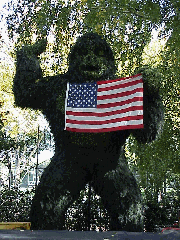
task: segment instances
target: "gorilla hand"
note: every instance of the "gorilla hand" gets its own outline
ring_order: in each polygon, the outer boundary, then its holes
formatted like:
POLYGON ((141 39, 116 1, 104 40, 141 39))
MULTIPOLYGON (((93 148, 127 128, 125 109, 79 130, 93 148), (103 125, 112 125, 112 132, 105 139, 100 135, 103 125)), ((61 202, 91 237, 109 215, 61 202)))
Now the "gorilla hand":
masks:
POLYGON ((47 43, 47 39, 45 38, 43 39, 41 39, 36 42, 30 49, 31 49, 32 54, 38 56, 45 51, 47 43))
POLYGON ((32 45, 27 45, 23 46, 20 50, 17 51, 17 56, 21 55, 24 54, 22 55, 32 56, 36 56, 36 57, 38 56, 45 51, 47 43, 47 39, 46 38, 42 38, 44 39, 41 39, 37 41, 32 45))
POLYGON ((143 102, 143 112, 144 110, 143 116, 144 128, 142 129, 135 129, 131 130, 131 132, 136 139, 137 140, 141 143, 149 143, 156 139, 156 138, 161 131, 163 126, 164 113, 164 109, 161 97, 160 96, 160 87, 162 82, 161 77, 162 77, 158 70, 154 68, 152 69, 148 67, 150 66, 145 66, 138 72, 141 72, 143 77, 143 89, 144 93, 143 102))
POLYGON ((47 40, 45 39, 40 39, 42 40, 38 40, 35 44, 31 45, 27 45, 23 47, 19 50, 18 49, 17 53, 16 74, 18 79, 24 82, 25 80, 29 82, 33 82, 36 80, 41 78, 42 76, 42 71, 39 62, 38 57, 46 48, 47 40))

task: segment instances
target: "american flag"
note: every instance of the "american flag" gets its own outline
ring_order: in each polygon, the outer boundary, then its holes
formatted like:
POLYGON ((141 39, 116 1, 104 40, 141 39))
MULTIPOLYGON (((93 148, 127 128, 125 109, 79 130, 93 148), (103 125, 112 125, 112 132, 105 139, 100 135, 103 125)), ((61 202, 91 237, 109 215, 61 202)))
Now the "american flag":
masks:
POLYGON ((141 73, 133 76, 113 80, 109 80, 99 81, 91 83, 67 83, 67 87, 65 105, 65 130, 75 132, 107 132, 130 129, 143 128, 143 83, 141 73))

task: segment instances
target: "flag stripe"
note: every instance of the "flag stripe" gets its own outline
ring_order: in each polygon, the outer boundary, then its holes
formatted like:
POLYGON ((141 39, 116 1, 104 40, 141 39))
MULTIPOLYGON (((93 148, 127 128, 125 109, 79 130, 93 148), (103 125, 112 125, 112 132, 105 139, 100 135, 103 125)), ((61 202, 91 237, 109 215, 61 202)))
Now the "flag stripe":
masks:
POLYGON ((81 120, 77 120, 67 119, 67 123, 74 124, 78 124, 87 125, 85 124, 92 125, 105 124, 114 123, 122 121, 138 120, 143 119, 143 117, 144 116, 140 115, 138 116, 130 116, 119 118, 112 119, 101 121, 103 120, 97 120, 99 121, 93 120, 89 120, 91 121, 86 120, 82 121, 81 120))
POLYGON ((133 99, 129 99, 124 101, 112 103, 102 104, 97 105, 97 108, 107 108, 112 107, 121 106, 125 104, 131 103, 135 101, 139 101, 143 102, 143 98, 141 97, 134 97, 133 99))
MULTIPOLYGON (((92 124, 86 124, 86 127, 85 128, 90 130, 95 129, 102 129, 102 128, 106 129, 110 129, 120 127, 124 126, 122 127, 133 125, 143 124, 143 120, 141 118, 140 120, 124 121, 112 123, 104 124, 100 125, 96 125, 92 126, 92 124)), ((67 123, 67 127, 72 128, 80 129, 84 129, 84 126, 85 125, 77 124, 73 124, 67 123)))
POLYGON ((135 129, 140 129, 144 127, 144 125, 140 123, 136 123, 138 124, 133 124, 126 126, 128 125, 124 125, 116 127, 109 128, 93 129, 94 128, 88 129, 81 129, 70 127, 66 127, 67 132, 68 131, 75 132, 85 132, 96 133, 105 132, 118 131, 122 130, 135 129))
POLYGON ((133 111, 131 112, 125 113, 112 115, 110 116, 99 117, 95 116, 86 116, 86 118, 83 116, 76 116, 70 115, 67 120, 71 120, 67 122, 71 123, 69 122, 74 121, 82 121, 80 122, 84 121, 86 122, 89 121, 96 122, 96 124, 100 123, 100 121, 105 121, 115 119, 118 121, 123 118, 127 117, 131 117, 133 118, 134 116, 138 116, 139 118, 139 114, 141 117, 143 111, 136 112, 138 111, 133 111))
POLYGON ((121 78, 117 79, 111 80, 97 81, 97 83, 99 87, 104 87, 108 82, 108 85, 112 85, 110 86, 114 85, 121 84, 129 82, 134 81, 141 79, 142 79, 142 74, 138 74, 133 76, 121 78))
POLYGON ((98 99, 97 101, 97 105, 112 103, 117 102, 123 102, 127 100, 130 100, 136 97, 143 97, 143 93, 141 92, 136 92, 136 93, 126 96, 115 98, 105 98, 101 100, 98 99))
MULTIPOLYGON (((129 125, 136 125, 140 123, 142 123, 142 119, 139 120, 138 118, 138 120, 126 121, 117 122, 113 123, 108 123, 100 125, 96 125, 92 127, 92 124, 86 124, 86 129, 92 129, 92 128, 96 129, 105 128, 109 128, 118 127, 126 125, 128 126, 129 125)), ((78 124, 67 124, 67 127, 77 128, 82 129, 84 129, 84 125, 78 124)))
POLYGON ((121 89, 121 90, 128 87, 131 87, 140 83, 142 83, 142 82, 141 78, 140 80, 137 80, 133 82, 120 84, 118 85, 108 86, 104 87, 100 87, 98 85, 99 89, 98 87, 98 92, 107 91, 108 91, 116 89, 121 89))
POLYGON ((93 115, 93 114, 108 113, 113 114, 114 111, 126 111, 126 109, 130 111, 131 110, 142 110, 143 108, 143 102, 141 101, 137 101, 139 102, 134 102, 130 103, 120 106, 118 106, 110 108, 79 108, 67 107, 67 113, 72 115, 72 114, 76 115, 75 114, 79 115, 77 114, 83 115, 87 113, 88 115, 88 113, 93 115))
POLYGON ((124 92, 117 92, 110 94, 104 95, 106 94, 100 95, 98 93, 97 98, 97 100, 103 100, 105 97, 106 99, 117 98, 126 96, 139 92, 143 93, 141 92, 143 92, 143 88, 141 87, 136 89, 135 89, 124 92))
MULTIPOLYGON (((74 111, 67 111, 67 116, 68 114, 69 118, 72 116, 81 116, 85 117, 90 116, 102 117, 107 116, 115 115, 132 111, 136 112, 138 110, 143 110, 143 106, 132 106, 130 107, 125 109, 121 109, 108 112, 109 111, 105 112, 89 112, 91 111, 84 112, 85 110, 84 108, 82 112, 80 111, 75 112, 77 111, 72 112, 74 111)), ((90 109, 85 109, 88 110, 90 109)), ((100 110, 102 109, 97 109, 100 110)))
POLYGON ((70 115, 69 114, 68 119, 75 120, 86 120, 84 121, 89 120, 94 121, 107 120, 120 118, 130 116, 142 115, 143 113, 143 111, 141 110, 137 111, 138 110, 134 111, 131 111, 118 114, 114 114, 110 115, 109 114, 102 116, 93 116, 87 115, 86 114, 86 119, 84 119, 85 117, 83 115, 79 116, 75 115, 70 115))

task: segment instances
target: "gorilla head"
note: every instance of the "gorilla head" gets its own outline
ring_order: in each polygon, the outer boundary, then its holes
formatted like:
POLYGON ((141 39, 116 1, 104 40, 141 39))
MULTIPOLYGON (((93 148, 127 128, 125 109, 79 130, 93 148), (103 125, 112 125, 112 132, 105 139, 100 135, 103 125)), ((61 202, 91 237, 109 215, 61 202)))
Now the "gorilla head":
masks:
POLYGON ((89 82, 97 80, 103 80, 115 77, 116 69, 113 53, 110 47, 105 40, 95 33, 88 33, 83 36, 78 38, 77 42, 76 43, 72 48, 68 58, 69 62, 69 74, 75 76, 75 80, 73 77, 71 80, 72 82, 73 80, 77 81, 77 76, 78 78, 78 82, 89 82))

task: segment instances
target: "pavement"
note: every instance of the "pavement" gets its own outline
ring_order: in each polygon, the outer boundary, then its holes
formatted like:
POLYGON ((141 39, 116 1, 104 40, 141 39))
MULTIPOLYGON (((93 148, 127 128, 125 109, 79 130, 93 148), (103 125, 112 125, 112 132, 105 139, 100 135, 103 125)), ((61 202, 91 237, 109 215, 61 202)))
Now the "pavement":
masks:
POLYGON ((39 230, 35 231, 27 230, 0 230, 0 240, 6 239, 7 240, 60 240, 68 240, 72 239, 79 240, 164 240, 162 239, 173 240, 180 239, 180 233, 176 232, 172 232, 164 234, 160 233, 150 233, 138 232, 134 232, 116 231, 118 232, 110 231, 105 232, 87 231, 65 231, 67 230, 61 231, 57 231, 39 230))

